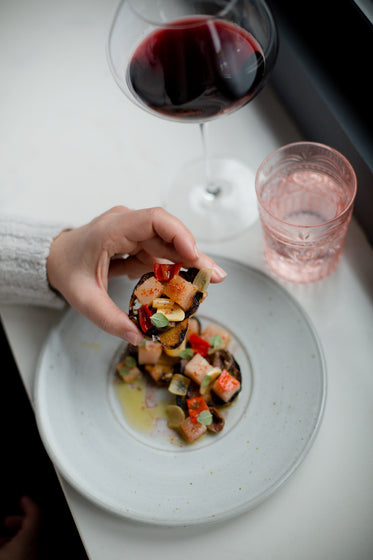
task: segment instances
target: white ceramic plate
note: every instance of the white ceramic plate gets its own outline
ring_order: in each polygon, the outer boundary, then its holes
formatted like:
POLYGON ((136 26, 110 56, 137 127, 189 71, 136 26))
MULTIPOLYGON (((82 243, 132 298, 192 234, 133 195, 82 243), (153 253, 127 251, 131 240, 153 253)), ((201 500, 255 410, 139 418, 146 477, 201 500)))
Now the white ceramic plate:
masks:
MULTIPOLYGON (((230 409, 223 432, 205 437, 190 446, 175 446, 167 433, 143 434, 127 425, 113 389, 113 365, 123 345, 118 339, 108 336, 72 310, 68 311, 60 323, 52 331, 41 354, 37 370, 34 394, 37 420, 41 436, 51 458, 62 475, 79 491, 95 503, 114 513, 140 521, 164 525, 185 525, 224 519, 247 510, 262 502, 284 483, 304 459, 314 440, 321 422, 325 402, 326 378, 324 358, 317 335, 302 309, 276 282, 260 272, 231 260, 217 257, 217 261, 229 274, 222 284, 210 286, 209 293, 200 310, 203 320, 217 322, 230 330, 234 337, 233 351, 241 367, 244 388, 230 409)), ((130 294, 134 284, 122 279, 111 283, 111 295, 123 309, 127 309, 130 294)))

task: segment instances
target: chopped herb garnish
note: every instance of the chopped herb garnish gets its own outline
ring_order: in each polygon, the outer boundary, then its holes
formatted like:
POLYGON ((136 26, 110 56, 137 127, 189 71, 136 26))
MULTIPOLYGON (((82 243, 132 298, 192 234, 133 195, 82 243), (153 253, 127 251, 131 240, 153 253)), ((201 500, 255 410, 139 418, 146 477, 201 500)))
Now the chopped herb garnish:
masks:
POLYGON ((150 319, 152 324, 157 328, 161 328, 165 327, 169 324, 169 320, 168 319, 163 313, 158 312, 154 314, 153 314, 150 319))
POLYGON ((131 371, 132 368, 137 366, 137 364, 136 359, 132 356, 127 356, 124 360, 124 365, 122 366, 118 372, 120 376, 124 376, 128 375, 131 371))
POLYGON ((180 352, 180 358, 185 359, 191 359, 194 355, 194 351, 190 348, 186 348, 181 351, 180 352))
POLYGON ((133 356, 127 356, 125 359, 125 365, 130 368, 130 367, 134 367, 138 364, 133 356))
POLYGON ((210 411, 211 410, 202 410, 198 416, 197 418, 198 422, 207 426, 211 424, 213 419, 212 414, 210 411))
POLYGON ((222 337, 218 334, 214 334, 209 340, 210 345, 212 349, 214 349, 219 348, 222 344, 222 337))
POLYGON ((206 374, 203 378, 201 384, 201 388, 205 388, 206 387, 211 383, 212 379, 212 377, 210 375, 206 374))

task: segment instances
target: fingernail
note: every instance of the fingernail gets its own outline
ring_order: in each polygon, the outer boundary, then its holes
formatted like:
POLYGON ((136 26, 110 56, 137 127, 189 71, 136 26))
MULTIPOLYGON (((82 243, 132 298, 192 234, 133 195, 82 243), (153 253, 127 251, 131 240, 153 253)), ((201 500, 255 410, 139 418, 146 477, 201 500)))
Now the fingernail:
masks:
POLYGON ((137 333, 133 331, 126 331, 123 336, 125 340, 131 344, 135 345, 139 345, 142 341, 143 340, 143 336, 139 333, 137 333))
POLYGON ((214 265, 213 269, 215 274, 215 278, 221 280, 222 280, 227 277, 227 272, 219 266, 218 265, 214 265))

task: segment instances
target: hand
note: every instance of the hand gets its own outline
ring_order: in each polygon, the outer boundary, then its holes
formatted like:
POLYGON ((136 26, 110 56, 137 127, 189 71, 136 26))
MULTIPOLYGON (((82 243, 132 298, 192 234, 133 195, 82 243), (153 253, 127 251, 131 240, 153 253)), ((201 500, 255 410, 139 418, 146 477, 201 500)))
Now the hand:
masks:
POLYGON ((38 557, 38 539, 40 527, 40 518, 41 516, 39 508, 29 497, 23 497, 20 502, 20 505, 24 515, 17 515, 9 516, 3 521, 8 529, 16 531, 15 535, 11 538, 7 539, 1 539, 0 544, 0 560, 36 560, 38 557))
POLYGON ((132 210, 118 205, 81 227, 63 232, 53 241, 47 263, 47 272, 50 285, 62 294, 69 304, 106 332, 124 339, 133 344, 140 344, 143 336, 125 312, 117 307, 107 293, 108 279, 115 276, 126 274, 133 279, 152 269, 153 263, 164 259, 174 262, 182 262, 184 267, 208 267, 213 269, 211 282, 221 282, 227 274, 209 258, 198 250, 192 234, 178 219, 161 208, 153 208, 138 210, 132 210))

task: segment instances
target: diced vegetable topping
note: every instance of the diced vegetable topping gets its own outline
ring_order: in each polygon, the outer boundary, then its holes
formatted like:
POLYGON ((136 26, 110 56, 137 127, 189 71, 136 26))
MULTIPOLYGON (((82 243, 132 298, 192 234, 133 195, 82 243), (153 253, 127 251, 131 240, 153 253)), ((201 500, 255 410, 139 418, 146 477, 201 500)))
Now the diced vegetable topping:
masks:
POLYGON ((152 307, 156 308, 158 312, 163 314, 170 321, 183 321, 185 317, 185 312, 178 304, 167 298, 155 298, 152 303, 152 307))
POLYGON ((168 390, 173 394, 181 396, 185 396, 187 393, 190 383, 190 379, 187 377, 181 374, 175 373, 172 378, 170 385, 169 384, 168 390))
POLYGON ((141 375, 141 372, 137 365, 135 358, 131 356, 127 356, 123 361, 119 363, 116 367, 118 374, 126 383, 130 383, 139 376, 141 375))
POLYGON ((168 365, 159 363, 152 365, 146 365, 145 368, 156 383, 157 385, 162 386, 168 386, 172 378, 173 373, 172 371, 172 367, 168 365))
POLYGON ((154 276, 151 276, 145 280, 145 281, 138 285, 134 292, 134 294, 142 306, 143 305, 150 305, 154 299, 161 296, 164 288, 162 283, 157 280, 154 276))
MULTIPOLYGON (((150 380, 158 386, 167 388, 169 392, 167 402, 174 395, 174 403, 167 404, 165 410, 169 428, 177 430, 186 442, 191 443, 207 432, 218 434, 223 428, 225 423, 224 416, 219 411, 222 406, 226 407, 240 391, 241 385, 241 375, 239 366, 227 348, 214 350, 214 346, 220 346, 221 338, 220 331, 223 335, 227 331, 213 325, 208 325, 204 332, 213 333, 208 342, 198 335, 192 341, 184 339, 183 343, 174 349, 165 348, 159 341, 144 339, 135 351, 133 346, 128 346, 127 354, 116 367, 118 376, 126 383, 131 383, 138 376, 142 374, 148 375, 150 380), (205 357, 193 350, 190 343, 203 343, 211 349, 205 357)), ((169 330, 164 332, 165 336, 173 330, 169 330)), ((147 316, 146 310, 148 306, 142 306, 147 316)), ((152 306, 149 311, 155 310, 152 306)))
POLYGON ((212 390, 225 402, 227 402, 239 391, 240 387, 240 382, 231 375, 228 371, 224 369, 221 374, 217 379, 212 386, 212 390))
POLYGON ((209 408, 205 400, 202 396, 198 396, 187 399, 187 405, 190 418, 193 423, 199 422, 198 417, 202 411, 209 411, 209 408))
POLYGON ((180 407, 176 405, 168 405, 166 410, 168 419, 168 427, 174 429, 178 428, 182 423, 185 419, 185 415, 184 410, 180 407))
POLYGON ((175 275, 179 273, 182 265, 181 263, 173 264, 164 264, 154 263, 154 274, 156 279, 161 282, 169 282, 175 275))
POLYGON ((184 372, 187 376, 191 378, 193 381, 199 385, 201 384, 204 377, 213 369, 210 363, 203 357, 199 354, 195 354, 191 360, 185 365, 184 372))
POLYGON ((203 331, 201 335, 204 339, 209 341, 214 350, 223 348, 227 347, 231 339, 231 336, 229 332, 222 328, 217 325, 209 324, 203 331))
MULTIPOLYGON (((159 341, 163 347, 172 350, 180 346, 188 333, 189 324, 193 316, 197 311, 200 304, 207 295, 207 292, 200 292, 193 283, 199 271, 194 268, 181 271, 182 263, 171 264, 155 263, 152 272, 145 273, 137 283, 131 296, 129 307, 129 317, 140 329, 146 336, 159 341)), ((199 321, 193 319, 192 326, 200 332, 199 321)))
POLYGON ((212 269, 182 269, 182 263, 171 264, 155 263, 153 269, 142 276, 132 292, 128 315, 144 334, 144 341, 135 349, 133 345, 128 345, 127 356, 117 367, 117 375, 125 382, 134 376, 144 374, 148 377, 149 382, 168 389, 167 401, 174 395, 174 403, 167 407, 168 425, 177 429, 187 442, 192 442, 205 433, 208 427, 209 432, 218 432, 224 427, 224 417, 219 414, 218 409, 231 403, 241 388, 241 374, 239 366, 228 349, 231 337, 230 333, 219 326, 210 324, 203 330, 200 322, 196 315, 199 305, 207 295, 207 290, 211 280, 212 269))
POLYGON ((207 268, 203 268, 198 271, 198 272, 193 281, 194 286, 200 291, 202 292, 206 292, 210 283, 211 278, 212 274, 212 269, 207 268))
POLYGON ((142 365, 147 364, 156 364, 159 360, 161 356, 162 352, 162 347, 160 343, 156 341, 144 340, 142 344, 138 346, 137 355, 138 364, 142 365))
POLYGON ((205 356, 207 355, 210 347, 210 343, 198 335, 196 334, 192 334, 189 340, 191 347, 195 353, 197 353, 204 357, 205 356))
POLYGON ((194 305, 194 297, 198 290, 194 285, 186 280, 181 276, 177 274, 168 282, 164 286, 164 294, 179 305, 185 312, 194 305))
POLYGON ((200 386, 200 394, 204 397, 206 401, 210 403, 213 399, 211 391, 212 391, 213 384, 216 378, 221 374, 221 370, 218 368, 213 368, 203 379, 200 386))
POLYGON ((145 333, 151 329, 152 325, 151 318, 152 314, 148 306, 149 305, 144 304, 138 311, 138 314, 139 322, 141 330, 145 333))
POLYGON ((189 339, 192 334, 196 334, 200 335, 201 328, 199 320, 195 317, 191 317, 189 321, 188 330, 186 336, 186 340, 189 341, 189 339))
POLYGON ((180 432, 188 443, 192 443, 198 439, 207 431, 207 427, 203 424, 198 422, 194 424, 189 416, 180 424, 179 428, 180 432))
POLYGON ((222 390, 227 391, 231 391, 231 390, 236 388, 240 385, 239 381, 229 374, 227 370, 223 370, 217 381, 217 383, 222 390))
POLYGON ((202 380, 201 383, 201 389, 204 389, 210 385, 221 373, 221 369, 217 368, 212 368, 205 376, 202 380))

